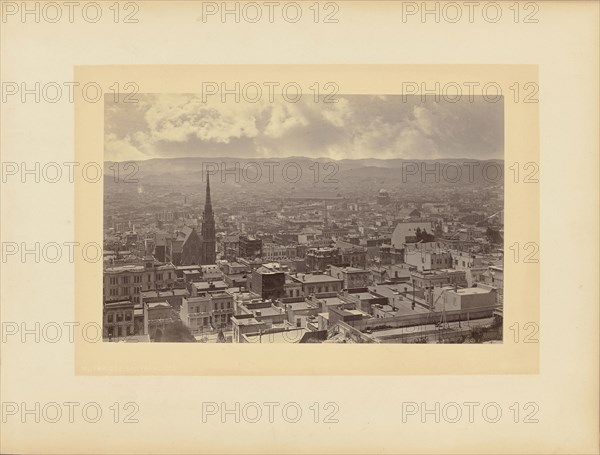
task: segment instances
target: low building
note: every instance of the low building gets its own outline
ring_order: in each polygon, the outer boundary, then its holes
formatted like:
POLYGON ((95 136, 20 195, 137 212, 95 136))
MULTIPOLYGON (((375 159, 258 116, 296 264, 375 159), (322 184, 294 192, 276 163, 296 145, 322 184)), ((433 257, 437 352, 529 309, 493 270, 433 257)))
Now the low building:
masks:
POLYGON ((230 324, 230 320, 234 313, 234 308, 233 297, 230 293, 224 292, 212 292, 202 296, 192 297, 183 299, 180 311, 180 318, 184 325, 192 331, 208 331, 220 329, 226 327, 230 324))
POLYGON ((443 247, 442 243, 436 242, 429 242, 427 243, 410 243, 404 245, 404 262, 410 266, 415 267, 418 271, 429 270, 445 269, 453 267, 453 258, 451 252, 443 247))
POLYGON ((443 269, 438 270, 426 271, 415 271, 411 272, 411 282, 415 287, 420 289, 431 290, 435 287, 439 287, 449 285, 456 285, 460 287, 465 287, 467 284, 465 270, 443 269))
POLYGON ((313 294, 328 293, 341 291, 343 284, 343 280, 340 278, 335 278, 325 274, 303 273, 298 273, 289 276, 293 281, 301 285, 303 296, 307 297, 313 294))
POLYGON ((242 343, 247 341, 243 336, 247 334, 255 334, 267 329, 267 324, 262 321, 258 321, 253 314, 243 314, 239 315, 236 315, 231 318, 233 329, 233 342, 238 343, 242 343))
POLYGON ((394 248, 399 249, 403 248, 405 243, 414 243, 418 241, 417 236, 419 232, 425 232, 431 234, 433 231, 433 227, 431 222, 420 221, 418 222, 401 222, 397 224, 392 234, 391 245, 394 248))
POLYGON ((169 303, 165 301, 152 302, 144 303, 144 334, 148 335, 152 339, 161 339, 166 329, 167 325, 171 324, 175 320, 173 309, 169 303))
POLYGON ((219 267, 215 264, 210 264, 206 265, 201 265, 201 281, 218 281, 223 280, 223 275, 219 267))
MULTIPOLYGON (((452 309, 463 310, 471 310, 494 306, 497 306, 497 293, 495 289, 485 289, 476 287, 474 288, 451 289, 444 292, 443 297, 446 310, 452 309)), ((435 310, 439 312, 439 306, 436 306, 435 310)))
POLYGON ((209 295, 211 293, 220 292, 224 291, 229 288, 228 284, 223 281, 219 280, 220 281, 203 281, 190 283, 189 285, 190 297, 200 297, 209 295))
POLYGON ((354 308, 368 314, 372 314, 372 306, 376 304, 382 305, 386 305, 389 303, 388 298, 366 288, 359 289, 345 290, 340 293, 340 299, 345 302, 353 304, 354 308))
POLYGON ((330 266, 329 271, 329 275, 335 278, 342 279, 342 288, 344 289, 365 288, 371 284, 371 272, 368 270, 351 267, 346 267, 330 266))
POLYGON ((145 291, 141 292, 141 304, 165 301, 176 311, 179 311, 183 297, 189 297, 190 293, 186 288, 174 288, 174 289, 158 291, 158 290, 145 291))
POLYGON ((125 300, 119 301, 105 303, 103 307, 103 338, 108 338, 109 340, 126 337, 135 334, 134 323, 134 303, 129 300, 125 300))

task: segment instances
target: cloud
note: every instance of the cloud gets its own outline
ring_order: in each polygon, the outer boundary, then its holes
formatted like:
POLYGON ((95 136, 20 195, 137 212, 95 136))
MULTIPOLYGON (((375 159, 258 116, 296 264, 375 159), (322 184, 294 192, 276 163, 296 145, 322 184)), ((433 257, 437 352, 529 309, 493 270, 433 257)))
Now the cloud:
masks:
POLYGON ((111 161, 135 161, 144 160, 153 157, 144 153, 131 143, 131 137, 127 135, 124 139, 117 138, 116 134, 110 133, 105 136, 105 159, 111 161))
POLYGON ((142 95, 139 105, 113 103, 110 98, 105 99, 105 151, 107 159, 139 159, 143 157, 201 156, 278 157, 298 155, 311 157, 350 158, 501 158, 503 154, 503 103, 489 103, 478 99, 474 102, 463 101, 456 103, 422 101, 419 96, 404 100, 398 95, 345 95, 337 97, 338 103, 325 103, 306 95, 298 103, 286 103, 280 98, 273 103, 263 100, 256 103, 222 103, 217 99, 204 103, 199 96, 188 94, 142 95))

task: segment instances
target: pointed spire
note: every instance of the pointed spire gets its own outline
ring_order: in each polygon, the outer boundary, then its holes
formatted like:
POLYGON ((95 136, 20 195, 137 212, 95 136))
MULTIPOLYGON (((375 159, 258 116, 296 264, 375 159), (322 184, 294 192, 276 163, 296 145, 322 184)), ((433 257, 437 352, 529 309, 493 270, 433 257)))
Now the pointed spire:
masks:
POLYGON ((206 175, 207 181, 206 192, 206 196, 204 212, 206 214, 212 213, 212 206, 210 188, 209 172, 207 171, 206 175))

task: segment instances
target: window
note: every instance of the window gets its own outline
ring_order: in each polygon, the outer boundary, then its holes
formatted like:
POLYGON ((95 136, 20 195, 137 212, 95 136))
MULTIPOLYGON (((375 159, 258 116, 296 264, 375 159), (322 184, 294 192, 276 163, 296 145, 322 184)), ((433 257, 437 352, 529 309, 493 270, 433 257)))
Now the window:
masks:
POLYGON ((135 275, 137 276, 134 276, 134 283, 141 283, 142 279, 143 278, 139 275, 135 275))
POLYGON ((125 284, 129 284, 129 276, 126 276, 122 277, 122 283, 125 284))
POLYGON ((114 322, 113 321, 113 314, 108 314, 107 317, 107 321, 110 323, 114 322))
POLYGON ((131 312, 130 314, 129 312, 125 314, 125 321, 131 321, 131 312))
POLYGON ((121 313, 117 313, 116 320, 118 322, 122 322, 123 320, 123 314, 121 313))
POLYGON ((116 285, 117 283, 117 278, 115 277, 110 277, 110 284, 112 285, 116 285))

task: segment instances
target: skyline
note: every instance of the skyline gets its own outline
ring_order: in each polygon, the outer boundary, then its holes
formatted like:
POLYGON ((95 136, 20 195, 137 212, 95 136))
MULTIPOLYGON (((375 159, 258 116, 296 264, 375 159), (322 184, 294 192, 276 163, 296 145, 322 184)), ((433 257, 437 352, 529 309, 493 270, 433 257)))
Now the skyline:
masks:
POLYGON ((504 135, 503 102, 490 103, 477 96, 473 102, 463 101, 455 102, 422 100, 420 96, 407 97, 404 101, 401 95, 338 95, 338 103, 315 103, 313 98, 306 96, 296 103, 287 103, 279 98, 272 103, 265 101, 254 103, 222 103, 218 100, 202 101, 199 94, 140 94, 136 105, 116 101, 110 96, 105 96, 105 161, 139 161, 157 158, 279 158, 300 157, 335 160, 354 159, 458 159, 503 159, 504 135))

